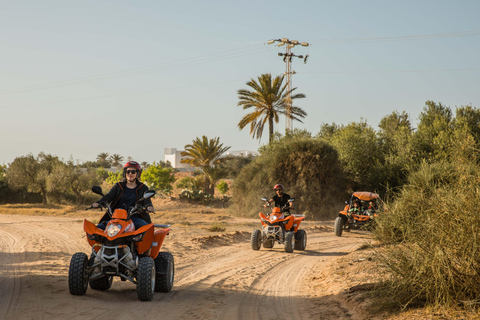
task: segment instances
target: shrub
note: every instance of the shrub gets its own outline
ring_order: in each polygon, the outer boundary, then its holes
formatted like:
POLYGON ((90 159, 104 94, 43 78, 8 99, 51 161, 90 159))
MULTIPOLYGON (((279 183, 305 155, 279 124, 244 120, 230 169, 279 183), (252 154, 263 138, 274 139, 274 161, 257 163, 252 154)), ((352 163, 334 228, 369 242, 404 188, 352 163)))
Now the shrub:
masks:
POLYGON ((335 149, 325 141, 317 138, 294 137, 281 139, 260 150, 260 155, 254 158, 252 162, 243 168, 232 187, 233 194, 232 199, 233 203, 229 210, 235 213, 253 217, 258 214, 258 209, 261 205, 260 198, 273 195, 272 188, 277 182, 285 186, 285 192, 296 199, 295 203, 296 213, 305 214, 310 218, 331 218, 338 212, 338 208, 342 207, 343 200, 346 196, 345 191, 345 178, 335 149))
POLYGON ((172 189, 172 185, 175 181, 174 173, 172 168, 163 168, 161 165, 154 162, 153 165, 149 165, 147 169, 143 170, 141 178, 149 187, 154 189, 159 190, 163 193, 168 195, 171 194, 172 189))
POLYGON ((108 184, 113 186, 116 183, 120 181, 121 181, 122 177, 122 171, 119 171, 115 172, 108 172, 108 177, 106 180, 106 181, 108 184))
POLYGON ((421 301, 434 306, 456 306, 460 304, 466 305, 480 299, 480 240, 477 233, 480 228, 480 214, 477 207, 480 202, 480 171, 476 162, 451 162, 423 163, 418 170, 410 175, 408 184, 404 186, 396 201, 391 207, 391 211, 378 218, 377 236, 383 242, 393 244, 383 260, 384 264, 391 270, 392 278, 388 295, 396 297, 404 305, 421 301))
POLYGON ((228 192, 229 190, 228 184, 224 181, 222 179, 222 181, 218 183, 216 187, 217 187, 218 191, 222 194, 224 194, 228 192))
POLYGON ((220 222, 215 222, 211 224, 208 229, 211 232, 222 232, 226 230, 225 224, 220 222))

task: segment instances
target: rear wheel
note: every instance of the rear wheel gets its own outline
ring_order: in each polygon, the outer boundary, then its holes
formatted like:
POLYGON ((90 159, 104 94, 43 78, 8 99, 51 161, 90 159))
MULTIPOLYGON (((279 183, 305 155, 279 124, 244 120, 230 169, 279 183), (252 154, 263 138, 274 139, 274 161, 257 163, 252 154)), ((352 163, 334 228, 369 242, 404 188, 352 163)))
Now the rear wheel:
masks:
POLYGON ((265 240, 263 243, 263 247, 266 248, 273 248, 274 246, 274 240, 270 239, 271 240, 265 240))
POLYGON ((137 278, 137 293, 139 300, 144 301, 152 301, 155 287, 155 280, 156 276, 154 260, 150 257, 142 257, 139 262, 137 278))
POLYGON ((306 230, 302 230, 298 229, 295 235, 295 245, 294 249, 297 250, 305 250, 307 242, 307 235, 305 231, 306 230))
POLYGON ((295 241, 295 233, 293 232, 287 232, 285 236, 284 248, 287 253, 291 253, 294 251, 295 241))
POLYGON ((169 292, 173 289, 174 275, 174 259, 173 255, 169 252, 160 252, 155 260, 156 275, 155 292, 169 292))
POLYGON ((338 217, 335 219, 334 228, 335 235, 340 237, 342 235, 343 227, 343 221, 341 217, 338 217))
POLYGON ((251 239, 251 246, 253 250, 259 250, 261 245, 261 231, 257 229, 256 229, 252 232, 251 239))
POLYGON ((111 286, 113 281, 113 276, 106 276, 101 278, 95 279, 90 281, 90 286, 92 289, 104 291, 108 290, 111 286))
POLYGON ((87 270, 88 258, 86 254, 80 252, 73 255, 70 263, 68 281, 69 286, 69 290, 72 295, 83 295, 87 292, 89 276, 87 270))

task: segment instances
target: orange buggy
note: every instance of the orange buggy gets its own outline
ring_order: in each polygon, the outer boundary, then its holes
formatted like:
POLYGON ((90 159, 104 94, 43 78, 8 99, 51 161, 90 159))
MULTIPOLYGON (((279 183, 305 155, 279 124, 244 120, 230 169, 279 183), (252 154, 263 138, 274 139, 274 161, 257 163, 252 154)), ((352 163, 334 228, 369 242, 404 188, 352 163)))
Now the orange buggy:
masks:
POLYGON ((367 227, 371 226, 374 220, 378 215, 379 210, 382 208, 382 203, 378 194, 365 191, 357 191, 352 194, 350 201, 345 201, 346 205, 343 210, 339 212, 339 216, 335 219, 334 230, 336 236, 341 236, 344 229, 347 232, 353 229, 367 228, 367 227), (360 208, 364 211, 361 213, 350 213, 349 211, 353 206, 353 202, 357 200, 360 202, 360 208), (373 209, 368 209, 370 201, 373 201, 375 205, 373 209))

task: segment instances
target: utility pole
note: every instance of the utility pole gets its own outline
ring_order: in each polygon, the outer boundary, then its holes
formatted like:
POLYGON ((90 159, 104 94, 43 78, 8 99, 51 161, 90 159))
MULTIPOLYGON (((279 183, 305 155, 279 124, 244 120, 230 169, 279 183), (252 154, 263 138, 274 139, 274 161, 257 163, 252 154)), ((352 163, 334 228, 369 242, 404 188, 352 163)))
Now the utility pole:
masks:
POLYGON ((287 78, 287 95, 285 103, 286 111, 285 127, 285 131, 289 130, 292 131, 293 127, 290 116, 291 115, 292 103, 291 93, 292 87, 292 75, 297 73, 291 69, 291 63, 293 57, 304 59, 304 63, 306 63, 309 56, 308 54, 304 56, 291 53, 291 49, 298 45, 304 46, 305 47, 309 46, 309 42, 300 42, 296 40, 290 40, 287 38, 283 38, 279 39, 272 39, 267 41, 268 45, 278 42, 277 46, 280 47, 286 45, 286 53, 278 53, 279 56, 283 56, 283 59, 286 64, 286 70, 285 74, 287 78))

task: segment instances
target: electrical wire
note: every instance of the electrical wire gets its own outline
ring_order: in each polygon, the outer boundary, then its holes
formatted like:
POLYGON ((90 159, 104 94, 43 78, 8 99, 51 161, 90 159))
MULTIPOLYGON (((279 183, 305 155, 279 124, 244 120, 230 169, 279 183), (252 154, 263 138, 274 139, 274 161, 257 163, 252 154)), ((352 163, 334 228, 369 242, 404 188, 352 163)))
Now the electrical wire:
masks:
POLYGON ((322 71, 314 72, 316 71, 308 72, 295 72, 298 74, 302 73, 303 74, 313 73, 318 74, 322 73, 325 74, 349 74, 376 73, 412 73, 421 72, 419 73, 426 72, 438 72, 461 71, 479 71, 480 69, 480 68, 468 68, 464 69, 436 69, 414 70, 395 70, 373 71, 322 71))
MULTIPOLYGON (((15 108, 19 108, 40 105, 46 105, 59 103, 72 102, 105 98, 108 98, 133 95, 149 93, 182 89, 229 83, 243 81, 249 81, 244 78, 239 79, 229 80, 222 81, 174 87, 150 90, 126 93, 106 95, 102 95, 79 98, 52 101, 46 102, 12 105, 0 106, 0 109, 15 108)), ((331 71, 309 72, 295 72, 298 74, 353 74, 378 73, 399 73, 434 72, 467 71, 480 71, 480 68, 469 68, 465 69, 443 69, 409 70, 394 70, 372 71, 331 71)))
MULTIPOLYGON (((38 85, 0 91, 0 95, 6 95, 62 87, 71 86, 126 77, 136 76, 148 73, 159 72, 179 68, 186 67, 223 60, 241 57, 261 53, 265 51, 265 43, 234 49, 207 54, 195 57, 171 61, 169 62, 115 72, 106 73, 73 79, 60 81, 38 85)), ((474 30, 470 31, 454 32, 406 36, 369 38, 336 39, 324 40, 315 40, 310 42, 310 46, 354 43, 391 41, 429 39, 460 37, 473 36, 480 35, 480 30, 474 30), (314 42, 319 41, 319 43, 314 42)), ((403 72, 401 71, 369 71, 372 72, 403 72)), ((422 72, 420 71, 402 71, 405 72, 422 72)), ((317 72, 321 74, 326 72, 317 72)), ((267 49, 270 54, 271 52, 267 49)))
POLYGON ((343 44, 354 43, 377 42, 389 41, 412 40, 424 40, 429 39, 452 38, 459 37, 476 36, 480 35, 480 30, 472 30, 470 31, 452 32, 444 33, 426 34, 420 35, 402 36, 388 37, 366 38, 335 39, 326 39, 314 40, 308 43, 313 46, 316 45, 324 45, 343 44))
POLYGON ((26 104, 12 105, 0 106, 0 109, 15 108, 19 108, 40 105, 46 105, 60 103, 69 102, 73 102, 87 100, 125 96, 141 94, 157 92, 165 91, 169 91, 188 88, 199 87, 205 86, 222 84, 229 83, 233 82, 246 81, 244 77, 240 79, 214 82, 182 86, 142 91, 126 93, 117 94, 103 95, 93 96, 80 98, 59 100, 46 102, 32 103, 26 104))
POLYGON ((263 43, 244 47, 245 48, 227 50, 190 58, 167 62, 167 63, 153 65, 116 72, 101 74, 85 77, 33 86, 19 88, 8 90, 0 91, 0 95, 5 95, 39 90, 83 84, 98 81, 102 81, 139 75, 143 74, 168 70, 178 68, 191 66, 195 65, 245 56, 264 52, 263 43), (249 49, 253 47, 259 47, 256 49, 249 49))

